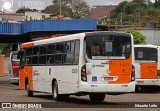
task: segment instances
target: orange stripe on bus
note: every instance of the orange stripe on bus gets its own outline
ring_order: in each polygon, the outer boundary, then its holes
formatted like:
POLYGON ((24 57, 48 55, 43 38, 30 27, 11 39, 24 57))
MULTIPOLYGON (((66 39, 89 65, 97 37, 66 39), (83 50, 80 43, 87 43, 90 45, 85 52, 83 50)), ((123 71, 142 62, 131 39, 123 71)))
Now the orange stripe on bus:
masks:
POLYGON ((30 90, 33 90, 33 80, 32 82, 33 78, 32 71, 33 70, 32 66, 23 66, 25 67, 21 70, 20 71, 19 78, 20 82, 19 80, 19 85, 20 89, 24 90, 25 88, 25 84, 26 86, 25 81, 27 77, 29 82, 30 88, 30 90))
POLYGON ((131 79, 132 62, 132 56, 129 57, 131 58, 124 60, 111 60, 109 61, 113 63, 111 64, 109 64, 110 73, 109 76, 115 76, 119 78, 115 81, 110 81, 107 83, 112 84, 126 84, 130 83, 131 79))
POLYGON ((140 67, 140 71, 141 79, 156 79, 157 75, 157 68, 158 64, 156 63, 141 63, 140 67))
POLYGON ((26 43, 21 45, 21 48, 24 48, 34 46, 34 42, 29 42, 31 43, 26 43))

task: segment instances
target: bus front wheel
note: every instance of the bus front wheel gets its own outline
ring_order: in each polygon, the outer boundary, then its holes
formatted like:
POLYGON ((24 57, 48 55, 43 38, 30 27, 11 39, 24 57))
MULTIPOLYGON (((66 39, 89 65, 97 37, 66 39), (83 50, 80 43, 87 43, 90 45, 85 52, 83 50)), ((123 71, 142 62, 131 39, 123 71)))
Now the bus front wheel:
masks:
POLYGON ((28 97, 32 97, 33 95, 33 91, 30 90, 30 86, 28 81, 26 85, 27 95, 28 97))
POLYGON ((89 94, 89 97, 91 102, 104 101, 105 97, 105 94, 89 94))

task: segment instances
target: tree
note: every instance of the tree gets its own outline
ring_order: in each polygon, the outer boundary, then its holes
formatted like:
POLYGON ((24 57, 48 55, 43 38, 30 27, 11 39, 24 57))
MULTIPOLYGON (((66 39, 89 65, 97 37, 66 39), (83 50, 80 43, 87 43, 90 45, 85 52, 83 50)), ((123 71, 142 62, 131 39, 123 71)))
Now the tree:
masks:
POLYGON ((88 4, 83 0, 61 0, 61 3, 60 2, 60 0, 53 0, 52 3, 53 1, 53 5, 51 5, 45 8, 46 9, 41 12, 47 13, 51 13, 51 14, 53 13, 59 15, 60 15, 60 6, 61 4, 61 13, 63 16, 67 16, 71 17, 75 16, 73 17, 77 19, 81 18, 85 18, 89 16, 89 10, 90 8, 88 4))
POLYGON ((121 12, 124 12, 124 8, 125 6, 128 2, 129 1, 124 1, 120 3, 116 6, 116 8, 111 11, 111 18, 116 17, 118 17, 121 12))
POLYGON ((133 35, 134 40, 134 44, 140 44, 147 43, 145 41, 146 37, 139 32, 135 30, 128 30, 125 32, 130 33, 133 35))
MULTIPOLYGON (((41 12, 46 13, 47 13, 54 14, 52 13, 59 15, 60 15, 60 8, 59 4, 53 4, 55 5, 51 5, 45 8, 46 9, 41 12)), ((61 14, 64 16, 72 17, 73 15, 72 9, 68 7, 63 5, 61 8, 61 14)))
POLYGON ((134 14, 136 12, 140 13, 140 14, 144 12, 145 9, 146 11, 147 7, 145 0, 134 0, 131 2, 129 2, 125 5, 124 10, 125 14, 129 15, 130 14, 134 14))
POLYGON ((53 2, 52 0, 53 4, 60 4, 61 1, 61 5, 63 5, 67 6, 71 8, 73 8, 75 4, 82 2, 85 2, 85 0, 53 0, 53 2))
POLYGON ((77 3, 74 7, 74 18, 78 19, 81 18, 87 18, 89 15, 89 9, 90 9, 89 5, 85 2, 81 2, 77 3))
MULTIPOLYGON (((18 13, 24 13, 28 11, 32 11, 32 9, 28 8, 26 8, 25 6, 20 8, 15 12, 18 13)), ((35 8, 34 10, 36 10, 35 8)))
POLYGON ((156 8, 160 8, 160 0, 155 0, 154 7, 156 8))
POLYGON ((9 56, 9 55, 11 51, 11 44, 6 44, 2 43, 1 42, 0 47, 1 54, 5 54, 5 56, 9 56))
POLYGON ((118 4, 118 6, 116 6, 116 8, 112 10, 111 15, 112 23, 118 23, 121 19, 123 22, 123 24, 130 25, 128 24, 133 25, 137 26, 137 25, 141 27, 142 25, 145 26, 144 22, 145 23, 146 23, 150 22, 150 24, 152 19, 152 23, 155 24, 158 22, 156 21, 160 21, 159 10, 160 8, 158 8, 154 7, 154 4, 150 1, 152 0, 133 0, 131 1, 124 1, 118 4), (121 16, 122 15, 124 16, 121 16))

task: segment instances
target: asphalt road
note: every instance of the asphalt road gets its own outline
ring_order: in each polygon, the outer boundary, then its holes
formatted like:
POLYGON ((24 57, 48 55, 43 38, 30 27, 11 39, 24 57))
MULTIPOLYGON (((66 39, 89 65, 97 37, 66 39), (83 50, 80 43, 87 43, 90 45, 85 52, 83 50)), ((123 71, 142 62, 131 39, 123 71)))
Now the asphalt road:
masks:
MULTIPOLYGON (((147 110, 160 111, 160 108, 146 108, 142 109, 141 107, 137 108, 129 108, 135 106, 135 104, 145 105, 144 104, 148 105, 151 104, 151 105, 155 104, 159 106, 160 104, 160 91, 156 90, 152 91, 151 90, 143 91, 139 92, 141 93, 130 93, 117 96, 110 95, 106 95, 104 102, 91 103, 88 96, 82 96, 78 97, 74 96, 70 96, 70 98, 69 100, 57 101, 53 101, 52 99, 52 95, 48 94, 40 93, 34 93, 34 96, 32 97, 27 97, 26 93, 27 92, 23 90, 19 90, 19 87, 15 85, 12 85, 9 83, 7 73, 4 77, 0 77, 0 105, 3 103, 7 102, 8 103, 14 103, 19 104, 16 102, 20 102, 20 104, 37 103, 42 105, 43 109, 37 109, 38 111, 40 110, 44 110, 43 108, 46 107, 50 107, 48 108, 45 108, 46 111, 50 110, 54 110, 52 109, 49 108, 55 108, 53 109, 56 110, 70 111, 74 110, 79 111, 85 110, 83 111, 99 111, 99 110, 103 111, 110 110, 118 111, 139 110, 137 111, 147 110), (139 103, 139 102, 143 102, 144 103, 139 103)), ((7 66, 8 65, 5 65, 5 69, 7 66)), ((5 109, 6 110, 12 110, 10 109, 5 109)), ((23 110, 21 109, 15 109, 18 110, 23 110)), ((1 109, 0 110, 5 110, 3 109, 1 109)), ((27 109, 22 109, 25 110, 27 109)))

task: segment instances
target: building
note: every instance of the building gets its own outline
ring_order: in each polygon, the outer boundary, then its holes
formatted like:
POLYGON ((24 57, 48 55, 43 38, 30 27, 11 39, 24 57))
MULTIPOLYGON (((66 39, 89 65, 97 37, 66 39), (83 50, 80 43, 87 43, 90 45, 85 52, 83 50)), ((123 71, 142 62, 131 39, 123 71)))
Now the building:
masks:
POLYGON ((71 20, 73 18, 68 17, 64 17, 62 14, 61 16, 56 14, 51 14, 50 16, 50 20, 71 20))
POLYGON ((27 21, 34 20, 38 20, 49 19, 51 14, 42 13, 38 12, 25 12, 25 20, 27 21))
POLYGON ((100 22, 101 20, 101 22, 106 20, 106 18, 110 18, 110 14, 111 10, 115 8, 115 5, 109 5, 107 6, 93 6, 91 9, 89 18, 95 19, 100 22))
POLYGON ((25 14, 23 13, 10 13, 0 12, 0 15, 1 21, 6 22, 11 22, 16 23, 23 22, 25 19, 25 14))

